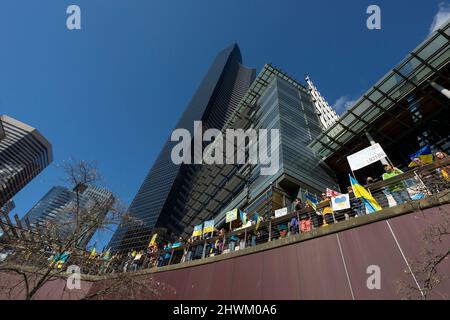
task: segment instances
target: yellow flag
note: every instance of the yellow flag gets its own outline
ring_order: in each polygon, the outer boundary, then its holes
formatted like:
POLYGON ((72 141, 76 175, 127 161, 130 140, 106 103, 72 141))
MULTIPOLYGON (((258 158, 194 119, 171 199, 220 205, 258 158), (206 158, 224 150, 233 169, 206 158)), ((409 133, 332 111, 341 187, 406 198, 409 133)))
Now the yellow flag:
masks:
POLYGON ((153 246, 155 243, 157 237, 157 233, 155 233, 152 237, 149 243, 149 247, 153 246))
POLYGON ((381 210, 382 210, 382 208, 377 202, 374 197, 370 194, 370 192, 363 187, 363 186, 358 183, 358 181, 349 175, 351 184, 354 194, 356 198, 361 198, 366 208, 368 209, 369 213, 375 212, 381 210))
POLYGON ((441 169, 441 174, 443 178, 445 181, 449 181, 449 175, 446 169, 441 169))
POLYGON ((96 256, 96 250, 95 246, 94 246, 91 252, 90 257, 91 258, 95 258, 96 256))

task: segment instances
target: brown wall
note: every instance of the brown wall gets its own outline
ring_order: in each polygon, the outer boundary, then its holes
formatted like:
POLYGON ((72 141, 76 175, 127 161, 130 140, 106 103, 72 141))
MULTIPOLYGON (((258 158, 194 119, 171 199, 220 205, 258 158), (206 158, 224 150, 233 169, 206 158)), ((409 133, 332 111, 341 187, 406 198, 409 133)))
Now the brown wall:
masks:
MULTIPOLYGON (((438 208, 434 208, 401 216, 318 238, 254 254, 194 267, 159 273, 155 275, 157 279, 163 281, 175 289, 177 293, 165 297, 175 299, 348 299, 352 299, 352 291, 355 299, 400 299, 397 282, 402 281, 415 285, 413 277, 404 271, 409 269, 401 252, 410 263, 419 258, 424 246, 422 238, 422 230, 431 223, 438 223, 442 217, 439 210, 450 210, 450 204, 438 208), (366 283, 369 276, 366 272, 368 265, 379 265, 381 272, 381 290, 368 290, 366 283)), ((450 293, 450 279, 445 279, 435 290, 434 298, 447 298, 450 293)), ((450 263, 447 259, 440 267, 440 273, 449 275, 450 263)), ((441 244, 449 248, 450 243, 441 244)))
MULTIPOLYGON (((83 299, 90 290, 92 286, 91 282, 82 281, 81 290, 68 290, 66 287, 66 280, 59 278, 48 282, 38 291, 34 298, 37 300, 74 300, 83 299)), ((0 273, 0 300, 22 300, 26 298, 26 292, 22 276, 10 273, 0 273)), ((30 275, 29 280, 33 279, 30 275)))

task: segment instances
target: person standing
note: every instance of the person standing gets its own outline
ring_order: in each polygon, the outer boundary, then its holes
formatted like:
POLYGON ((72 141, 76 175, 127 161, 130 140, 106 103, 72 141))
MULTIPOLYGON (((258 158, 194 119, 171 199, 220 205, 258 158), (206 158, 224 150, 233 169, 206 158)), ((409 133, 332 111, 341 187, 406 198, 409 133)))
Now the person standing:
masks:
POLYGON ((327 194, 326 193, 322 193, 322 201, 318 204, 322 206, 323 206, 322 212, 323 222, 323 227, 327 226, 334 223, 334 219, 333 212, 331 205, 331 198, 327 196, 327 194))
POLYGON ((299 211, 303 209, 303 207, 304 207, 301 199, 297 197, 297 199, 296 197, 292 204, 291 211, 292 212, 299 211))
MULTIPOLYGON (((387 189, 394 199, 398 205, 407 201, 410 200, 408 193, 406 190, 405 185, 403 181, 400 181, 395 183, 388 186, 387 185, 387 189)), ((382 176, 382 180, 387 180, 403 173, 403 171, 399 169, 388 164, 383 165, 385 172, 382 176)))
MULTIPOLYGON (((439 184, 440 190, 448 189, 449 188, 450 180, 450 165, 445 165, 435 170, 437 175, 438 175, 439 179, 439 184)), ((435 161, 443 161, 444 159, 448 159, 448 155, 444 152, 440 151, 437 151, 434 156, 435 156, 435 161)))

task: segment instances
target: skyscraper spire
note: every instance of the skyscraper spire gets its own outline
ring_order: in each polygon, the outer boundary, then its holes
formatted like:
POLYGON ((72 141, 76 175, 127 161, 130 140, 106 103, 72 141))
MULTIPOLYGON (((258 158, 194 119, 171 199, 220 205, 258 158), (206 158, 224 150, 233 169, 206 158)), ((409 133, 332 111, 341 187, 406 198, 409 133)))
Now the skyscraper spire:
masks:
POLYGON ((311 81, 308 75, 306 74, 305 79, 308 85, 308 88, 314 104, 319 118, 322 131, 324 131, 333 125, 339 118, 335 111, 328 103, 311 81))

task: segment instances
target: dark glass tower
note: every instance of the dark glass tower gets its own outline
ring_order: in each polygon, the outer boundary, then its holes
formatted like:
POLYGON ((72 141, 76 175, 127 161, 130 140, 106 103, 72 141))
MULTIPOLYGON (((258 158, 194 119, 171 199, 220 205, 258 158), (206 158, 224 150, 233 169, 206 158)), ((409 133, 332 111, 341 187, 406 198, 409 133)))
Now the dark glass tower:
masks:
MULTIPOLYGON (((110 243, 113 251, 135 249, 145 247, 148 243, 151 232, 154 228, 165 228, 168 232, 176 235, 181 234, 185 226, 181 221, 186 213, 185 203, 190 194, 196 176, 199 172, 202 165, 174 165, 171 159, 171 150, 178 142, 171 142, 169 137, 134 199, 130 207, 130 215, 134 218, 123 222, 114 235, 110 243)), ((202 121, 204 130, 211 128, 222 129, 228 118, 232 115, 241 99, 249 88, 255 77, 255 70, 242 65, 242 57, 237 44, 233 44, 219 53, 207 73, 176 126, 190 131, 192 138, 194 129, 194 121, 202 121)))
POLYGON ((4 205, 34 178, 48 166, 53 161, 53 153, 51 144, 35 129, 26 124, 5 115, 0 115, 0 208, 4 205))

